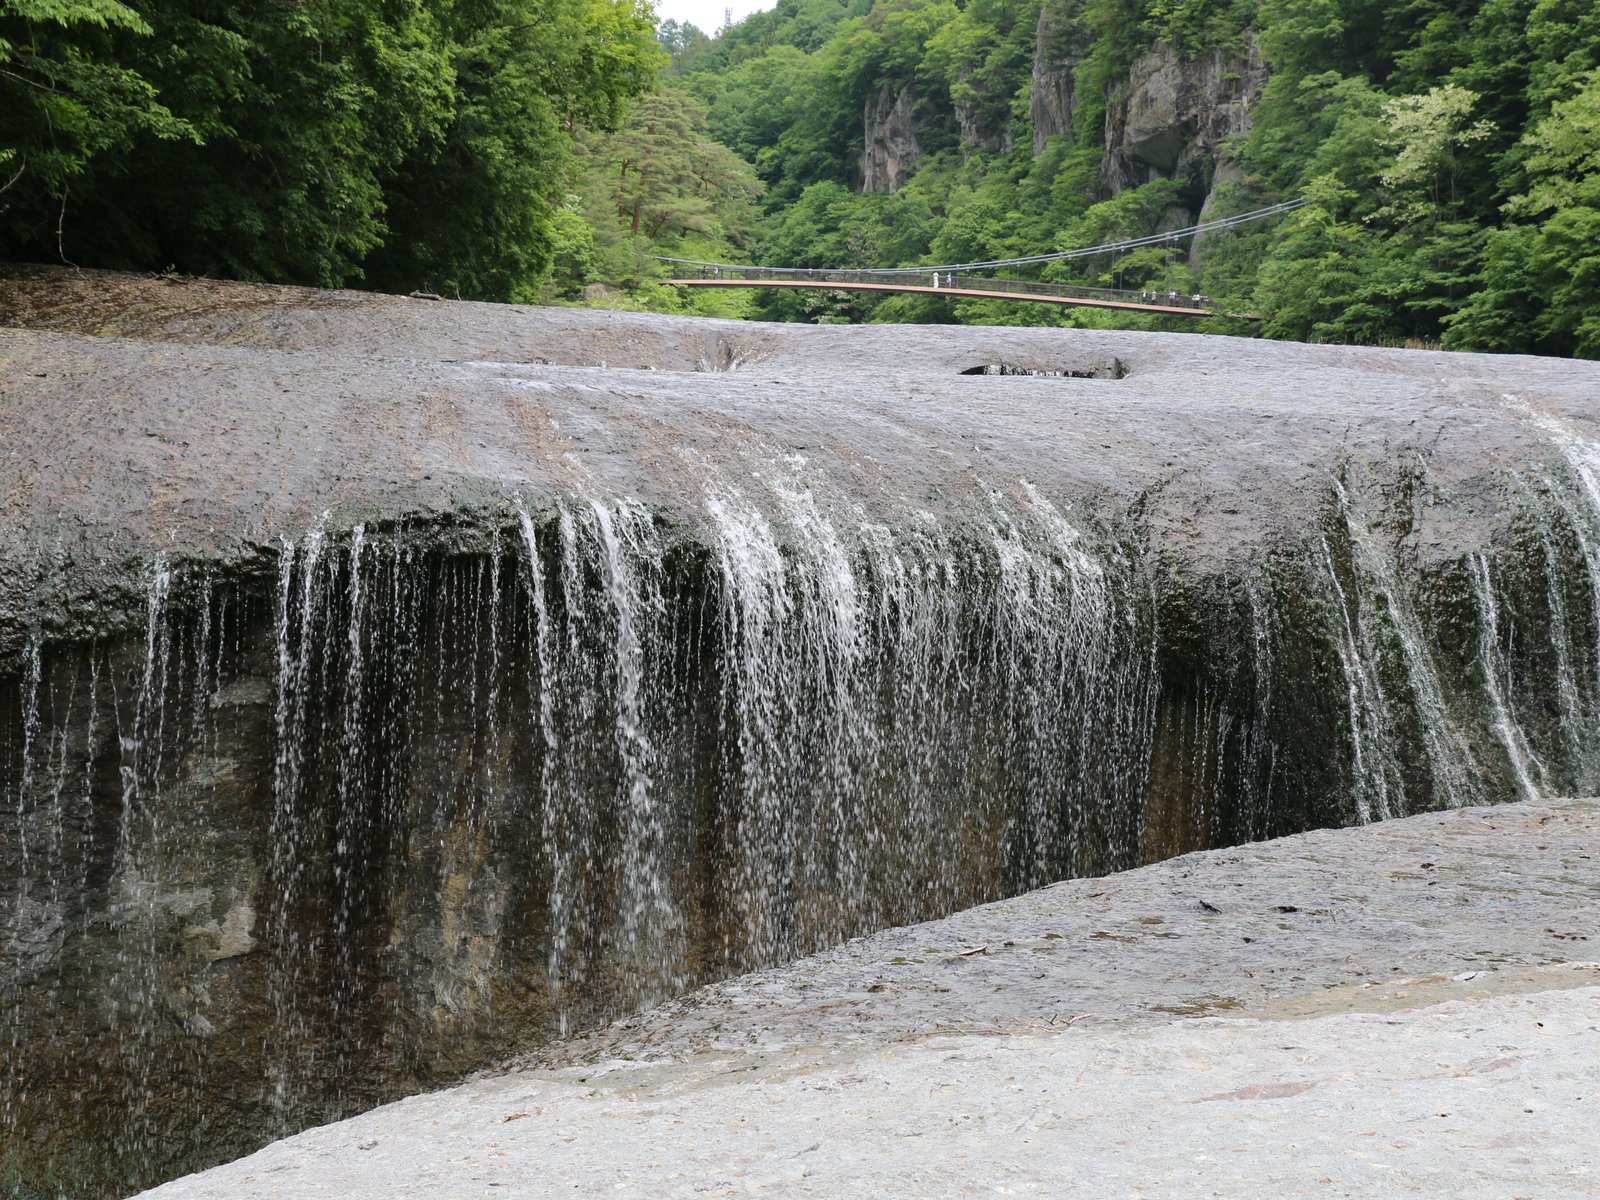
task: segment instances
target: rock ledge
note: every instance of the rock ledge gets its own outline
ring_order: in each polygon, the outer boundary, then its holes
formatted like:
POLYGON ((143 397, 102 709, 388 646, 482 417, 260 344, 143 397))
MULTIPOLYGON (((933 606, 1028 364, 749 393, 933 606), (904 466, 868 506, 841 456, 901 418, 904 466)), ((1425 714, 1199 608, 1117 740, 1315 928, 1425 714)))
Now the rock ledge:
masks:
POLYGON ((1600 800, 1467 809, 1193 855, 1110 878, 1073 881, 919 926, 889 931, 782 968, 732 981, 545 1052, 540 1061, 304 1133, 237 1162, 146 1193, 159 1198, 554 1194, 723 1195, 1328 1195, 1593 1196, 1600 1165, 1591 1130, 1600 1093, 1600 969, 1590 938, 1600 924, 1600 800))

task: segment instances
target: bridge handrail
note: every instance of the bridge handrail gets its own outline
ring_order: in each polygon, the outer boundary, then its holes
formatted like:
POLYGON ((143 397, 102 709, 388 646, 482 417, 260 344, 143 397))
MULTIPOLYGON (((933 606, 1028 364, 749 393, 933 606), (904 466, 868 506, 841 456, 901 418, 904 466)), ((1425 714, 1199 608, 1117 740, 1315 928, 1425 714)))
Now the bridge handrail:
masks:
MULTIPOLYGON (((1014 294, 1064 297, 1115 303, 1152 304, 1195 309, 1209 309, 1209 297, 1170 291, 1099 288, 1081 285, 972 276, 957 272, 926 270, 915 271, 929 290, 958 292, 974 290, 1014 294)), ((911 273, 903 269, 853 270, 717 265, 702 265, 690 271, 678 271, 677 276, 715 282, 781 282, 789 280, 847 284, 879 284, 901 288, 918 286, 911 273)))
MULTIPOLYGON (((1204 221, 1185 227, 1086 247, 1011 258, 952 264, 932 264, 922 267, 879 268, 878 273, 906 276, 925 272, 944 271, 963 272, 1069 260, 1172 242, 1204 232, 1223 229, 1290 212, 1309 203, 1307 197, 1298 197, 1250 211, 1204 221)), ((655 256, 658 261, 695 266, 746 269, 749 264, 728 264, 655 256)))

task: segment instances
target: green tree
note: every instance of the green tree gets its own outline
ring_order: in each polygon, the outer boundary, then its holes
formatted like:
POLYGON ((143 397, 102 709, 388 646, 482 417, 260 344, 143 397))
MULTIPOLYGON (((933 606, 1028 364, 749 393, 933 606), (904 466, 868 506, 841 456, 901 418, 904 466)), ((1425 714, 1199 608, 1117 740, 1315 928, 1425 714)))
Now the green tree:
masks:
MULTIPOLYGON (((777 212, 765 223, 755 248, 756 262, 815 268, 866 268, 914 262, 926 247, 928 211, 912 194, 857 193, 838 183, 824 182, 807 187, 796 202, 777 212)), ((861 293, 808 292, 765 292, 759 297, 763 313, 774 319, 805 320, 833 319, 864 320, 878 303, 878 297, 861 293)))
POLYGON ((674 19, 665 19, 657 26, 656 36, 658 44, 678 65, 685 56, 700 52, 710 46, 711 39, 692 22, 680 22, 674 19))
POLYGON ((1392 97, 1383 105, 1388 131, 1383 144, 1394 153, 1393 162, 1380 174, 1380 181, 1396 195, 1390 210, 1407 220, 1424 214, 1436 219, 1447 205, 1453 206, 1457 199, 1458 151, 1490 136, 1494 129, 1487 121, 1470 119, 1478 98, 1475 93, 1454 85, 1430 88, 1426 94, 1392 97), (1412 198, 1422 192, 1426 204, 1412 198))
POLYGON ((1492 235, 1478 294, 1450 324, 1445 344, 1464 349, 1536 349, 1600 359, 1600 73, 1598 69, 1576 79, 1577 93, 1560 103, 1524 137, 1528 189, 1506 203, 1507 214, 1528 224, 1514 224, 1492 235))
POLYGON ((552 261, 549 279, 550 286, 557 296, 570 299, 581 295, 585 285, 598 275, 599 261, 593 229, 579 210, 575 196, 567 204, 556 211, 549 225, 552 261))
POLYGON ((162 96, 200 132, 199 142, 142 144, 102 172, 78 215, 77 237, 100 262, 117 255, 199 274, 332 285, 361 280, 366 260, 388 237, 387 204, 398 166, 417 145, 438 143, 453 98, 437 27, 420 3, 360 4, 308 3, 291 8, 241 6, 222 10, 168 0, 152 11, 156 47, 149 70, 160 82, 162 96))
POLYGON ((1308 190, 1312 202, 1286 217, 1283 228, 1260 267, 1256 298, 1262 314, 1262 331, 1268 336, 1310 341, 1367 341, 1381 336, 1393 320, 1393 310, 1383 278, 1386 262, 1380 237, 1339 215, 1347 210, 1351 195, 1330 178, 1314 182, 1308 190))
POLYGON ((551 256, 550 228, 566 192, 574 131, 616 124, 628 100, 648 87, 661 56, 643 0, 304 0, 283 5, 221 0, 0 0, 0 152, 13 179, 0 220, 13 253, 115 267, 173 267, 194 273, 320 284, 366 281, 401 291, 422 286, 451 294, 503 298, 534 293, 551 256))
POLYGON ((749 163, 708 135, 705 127, 706 109, 692 97, 674 90, 664 89, 640 99, 625 126, 614 134, 594 139, 587 150, 589 190, 599 201, 595 224, 604 224, 610 214, 632 235, 654 240, 665 232, 709 234, 742 245, 754 220, 754 202, 764 188, 749 163))
POLYGON ((158 139, 195 139, 195 129, 160 102, 157 88, 144 74, 119 62, 119 48, 127 41, 149 41, 153 28, 136 10, 115 0, 0 0, 0 231, 5 245, 21 248, 49 246, 57 254, 64 253, 65 215, 73 188, 104 157, 128 152, 143 135, 158 139))
POLYGON ((419 286, 466 298, 531 300, 536 296, 554 252, 549 227, 562 203, 573 164, 572 139, 579 127, 603 132, 618 127, 629 101, 647 90, 662 59, 649 10, 642 0, 547 0, 536 14, 521 0, 477 0, 452 6, 444 16, 453 72, 454 111, 441 144, 419 146, 400 169, 389 219, 394 234, 374 258, 372 281, 396 290, 419 286))

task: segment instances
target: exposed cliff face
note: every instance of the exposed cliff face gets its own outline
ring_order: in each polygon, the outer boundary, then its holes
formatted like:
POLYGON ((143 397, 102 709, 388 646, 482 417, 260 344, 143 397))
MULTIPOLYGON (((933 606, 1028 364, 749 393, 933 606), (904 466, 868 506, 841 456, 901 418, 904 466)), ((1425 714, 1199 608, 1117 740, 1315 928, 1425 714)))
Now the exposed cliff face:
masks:
MULTIPOLYGON (((1209 209, 1218 184, 1240 179, 1240 170, 1229 154, 1230 140, 1247 133, 1269 73, 1253 32, 1240 47, 1213 49, 1187 60, 1170 44, 1158 43, 1134 60, 1122 85, 1113 87, 1107 103, 1101 185, 1110 196, 1158 179, 1176 179, 1183 185, 1182 204, 1171 212, 1163 227, 1181 228, 1209 209)), ((1042 153, 1049 138, 1060 135, 1076 141, 1075 120, 1082 101, 1078 71, 1085 49, 1084 34, 1069 17, 1047 5, 1041 10, 1036 29, 1029 105, 1034 154, 1042 153)), ((924 152, 918 129, 917 92, 885 85, 865 102, 864 148, 859 167, 863 191, 898 191, 916 170, 924 152)), ((951 95, 963 155, 977 149, 1007 152, 1013 147, 1010 129, 984 115, 967 74, 951 95)))
POLYGON ((862 190, 866 192, 894 193, 901 188, 915 171, 924 154, 913 117, 918 98, 914 87, 909 86, 897 92, 891 85, 885 85, 866 102, 864 114, 864 147, 860 163, 862 190))
POLYGON ((1037 27, 1029 106, 1035 155, 1042 153, 1049 136, 1064 135, 1075 140, 1074 117, 1078 106, 1076 72, 1084 51, 1074 28, 1047 4, 1041 10, 1037 27))
POLYGON ((953 90, 954 110, 960 138, 960 144, 964 161, 976 149, 1008 154, 1015 144, 1009 117, 997 120, 986 112, 980 103, 985 97, 975 89, 972 70, 968 69, 961 72, 961 87, 953 90))
POLYGON ((1228 139, 1251 129, 1252 114, 1268 76, 1258 41, 1252 35, 1242 49, 1213 49, 1192 60, 1184 60, 1172 46, 1161 42, 1137 58, 1130 69, 1126 89, 1108 104, 1105 141, 1107 154, 1102 170, 1103 184, 1111 194, 1161 178, 1180 180, 1183 186, 1183 198, 1191 214, 1202 210, 1219 176, 1227 178, 1235 169, 1228 155, 1228 139))

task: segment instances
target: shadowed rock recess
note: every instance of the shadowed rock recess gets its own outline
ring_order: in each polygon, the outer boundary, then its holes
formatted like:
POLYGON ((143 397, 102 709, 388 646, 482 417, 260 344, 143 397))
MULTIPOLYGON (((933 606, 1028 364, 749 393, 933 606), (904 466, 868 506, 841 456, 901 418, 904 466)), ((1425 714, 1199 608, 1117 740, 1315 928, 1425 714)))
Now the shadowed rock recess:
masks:
POLYGON ((7 1041, 0 1081, 0 1178, 24 1194, 129 1192, 728 975, 1069 877, 1124 869, 1189 850, 1475 802, 1600 791, 1600 370, 1563 361, 1297 346, 1180 335, 1021 329, 770 326, 11 268, 0 280, 0 997, 7 1041), (1053 377, 963 372, 1013 362, 1053 377))

